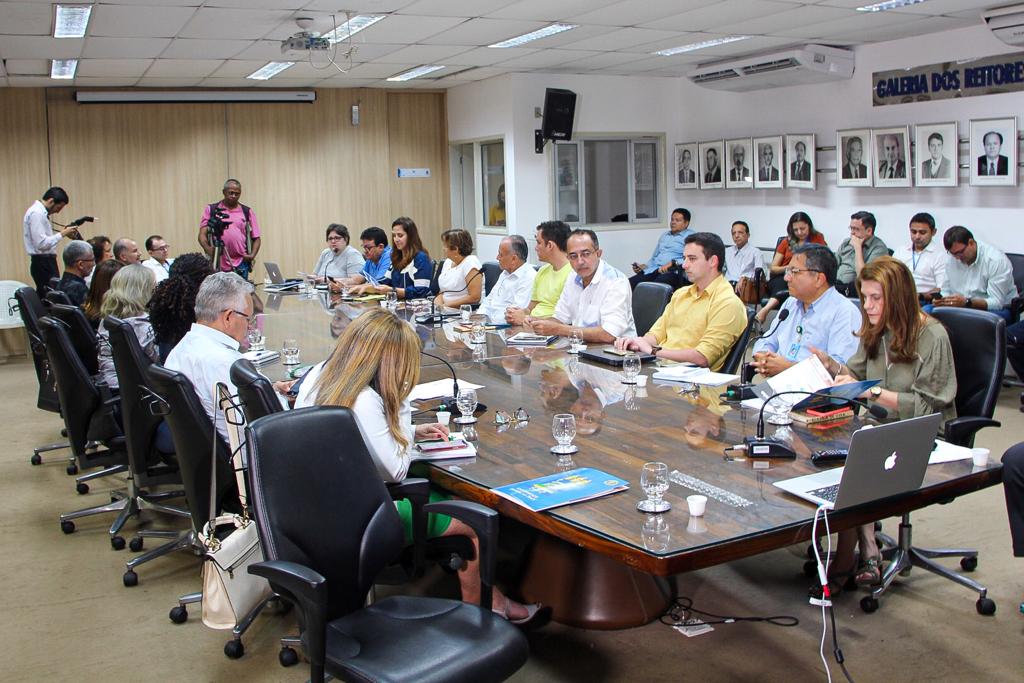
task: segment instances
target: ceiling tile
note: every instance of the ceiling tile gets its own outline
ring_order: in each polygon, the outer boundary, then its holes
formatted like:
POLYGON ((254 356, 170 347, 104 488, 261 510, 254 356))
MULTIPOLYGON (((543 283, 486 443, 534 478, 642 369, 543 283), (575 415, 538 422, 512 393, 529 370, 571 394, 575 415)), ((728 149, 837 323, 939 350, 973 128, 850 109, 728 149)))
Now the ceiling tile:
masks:
POLYGON ((255 41, 247 40, 214 40, 179 38, 175 38, 166 49, 159 56, 163 58, 182 59, 230 59, 255 44, 255 41))
POLYGON ((601 52, 591 51, 561 50, 551 49, 537 51, 533 53, 501 62, 501 68, 532 69, 542 69, 548 67, 560 66, 570 62, 574 62, 588 58, 608 54, 601 52))
MULTIPOLYGON (((957 12, 972 11, 979 23, 981 10, 995 6, 1000 6, 1007 3, 990 0, 929 0, 920 4, 906 6, 893 11, 901 13, 932 15, 932 16, 957 12)), ((864 5, 873 4, 872 0, 822 0, 821 5, 849 8, 855 8, 864 5)), ((887 16, 893 12, 885 12, 887 16)))
POLYGON ((420 65, 415 63, 409 64, 364 64, 355 65, 348 73, 353 78, 358 78, 362 79, 366 78, 373 79, 387 78, 402 73, 420 65))
POLYGON ((204 7, 211 8, 229 8, 289 10, 296 10, 302 8, 306 4, 306 0, 207 0, 202 3, 204 7))
POLYGON ((507 0, 419 0, 401 9, 401 13, 406 14, 430 16, 472 17, 479 17, 499 9, 508 4, 507 0))
MULTIPOLYGON (((50 64, 49 60, 40 59, 38 60, 6 60, 5 66, 7 73, 14 75, 43 75, 48 76, 50 72, 50 64)), ((0 74, 4 70, 0 67, 0 74)))
POLYGON ((394 12, 402 9, 416 1, 414 0, 345 0, 344 4, 336 0, 313 0, 304 4, 303 9, 316 11, 335 12, 339 11, 339 4, 343 4, 345 9, 358 13, 364 14, 394 12))
POLYGON ((745 19, 716 26, 716 31, 723 34, 736 34, 755 35, 774 34, 797 27, 850 17, 850 11, 838 8, 815 5, 809 5, 802 7, 752 19, 745 19))
POLYGON ((76 73, 76 80, 80 77, 141 77, 154 61, 150 59, 83 59, 79 61, 76 73))
POLYGON ((593 25, 579 25, 577 28, 562 32, 528 43, 529 47, 534 48, 544 48, 561 47, 587 39, 607 34, 615 31, 616 27, 593 25))
POLYGON ((54 10, 50 4, 35 3, 2 2, 0 6, 0 32, 12 35, 50 35, 52 30, 52 21, 54 10))
POLYGON ((612 25, 613 26, 636 26, 674 15, 687 10, 697 8, 707 4, 707 0, 624 0, 604 7, 567 18, 572 23, 612 25))
POLYGON ((218 78, 238 78, 246 76, 265 66, 266 61, 257 61, 227 60, 220 65, 211 75, 211 77, 218 78))
POLYGON ((145 74, 146 77, 176 77, 180 78, 193 77, 198 80, 211 75, 223 64, 223 60, 177 59, 161 59, 155 61, 145 74))
POLYGON ((171 42, 171 38, 123 38, 101 37, 87 37, 81 56, 88 58, 107 59, 130 58, 154 58, 160 56, 171 42))
POLYGON ((543 21, 563 21, 567 18, 589 12, 614 3, 617 0, 520 0, 519 2, 505 3, 505 7, 487 14, 487 17, 509 19, 543 21))
POLYGON ((848 13, 844 18, 808 25, 797 25, 788 29, 777 31, 776 35, 799 37, 824 37, 841 34, 847 35, 859 33, 867 38, 876 30, 881 30, 895 25, 908 24, 917 20, 917 16, 893 12, 873 13, 864 13, 848 10, 840 10, 848 13))
POLYGON ((73 82, 75 86, 84 87, 132 87, 136 85, 139 79, 136 77, 76 77, 73 82))
POLYGON ((511 59, 531 54, 538 51, 527 48, 508 48, 504 49, 481 47, 464 52, 445 60, 445 64, 472 66, 490 66, 511 59))
POLYGON ((546 24, 539 22, 526 22, 477 18, 469 20, 453 28, 417 42, 429 44, 461 45, 472 46, 485 46, 525 34, 543 28, 546 24))
POLYGON ((576 68, 581 67, 588 70, 597 69, 602 69, 641 60, 648 58, 644 54, 638 53, 612 52, 597 53, 593 56, 565 63, 564 66, 576 68))
POLYGON ((797 4, 768 0, 727 0, 691 10, 642 25, 643 27, 664 30, 695 31, 713 31, 715 27, 744 20, 756 18, 798 8, 797 4))
POLYGON ((136 83, 136 87, 153 88, 179 88, 196 87, 202 82, 203 78, 170 78, 145 76, 136 83))
POLYGON ((63 59, 80 57, 84 43, 84 39, 58 39, 46 36, 10 36, 0 35, 0 59, 63 59))
POLYGON ((405 45, 423 42, 423 39, 454 27, 464 22, 464 18, 448 17, 430 17, 415 15, 392 15, 357 34, 357 38, 366 43, 385 43, 405 45))
POLYGON ((177 36, 184 38, 227 39, 259 39, 288 22, 292 28, 282 38, 298 30, 290 21, 293 12, 257 9, 247 10, 208 8, 198 9, 177 36))
POLYGON ((411 45, 373 60, 382 63, 420 63, 424 64, 441 63, 446 59, 467 51, 467 46, 431 45, 411 45))
MULTIPOLYGON (((918 15, 912 22, 904 23, 872 29, 871 36, 872 42, 878 42, 897 39, 905 37, 909 32, 916 35, 921 35, 934 32, 966 27, 975 24, 970 20, 961 18, 918 15)), ((864 37, 863 31, 842 32, 834 34, 830 33, 824 34, 831 42, 834 37, 854 41, 863 41, 864 37)))
POLYGON ((621 50, 662 40, 670 40, 686 35, 679 32, 634 28, 623 28, 607 34, 575 42, 569 43, 565 46, 571 49, 577 49, 607 51, 621 50))
POLYGON ((323 80, 319 82, 317 87, 348 88, 359 88, 366 87, 379 81, 379 79, 361 79, 351 78, 344 74, 340 74, 323 80))
POLYGON ((498 67, 483 67, 479 68, 468 69, 436 81, 440 84, 445 84, 449 82, 464 82, 477 81, 508 73, 508 70, 498 67))
POLYGON ((99 4, 94 6, 87 33, 91 36, 134 37, 175 37, 197 10, 190 7, 132 6, 99 4))

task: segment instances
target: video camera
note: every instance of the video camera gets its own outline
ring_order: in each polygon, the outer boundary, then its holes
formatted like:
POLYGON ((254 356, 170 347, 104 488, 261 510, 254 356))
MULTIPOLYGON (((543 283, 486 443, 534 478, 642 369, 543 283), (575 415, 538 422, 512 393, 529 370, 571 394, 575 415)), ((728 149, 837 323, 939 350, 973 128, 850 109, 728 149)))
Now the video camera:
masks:
POLYGON ((68 223, 65 227, 77 228, 70 234, 71 239, 82 240, 83 238, 81 234, 77 229, 79 227, 87 222, 94 222, 95 218, 92 216, 84 216, 68 223))
POLYGON ((227 212, 219 208, 211 209, 211 212, 207 224, 208 232, 211 238, 211 242, 215 244, 222 243, 222 237, 225 230, 230 223, 230 217, 227 212))

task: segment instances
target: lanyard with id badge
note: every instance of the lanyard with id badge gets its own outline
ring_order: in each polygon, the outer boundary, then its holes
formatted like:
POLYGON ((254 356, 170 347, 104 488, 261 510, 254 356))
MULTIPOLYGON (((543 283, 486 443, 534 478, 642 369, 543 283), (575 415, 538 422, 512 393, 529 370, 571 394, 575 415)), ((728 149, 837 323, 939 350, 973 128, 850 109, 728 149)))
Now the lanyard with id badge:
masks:
POLYGON ((801 343, 804 330, 802 322, 797 325, 796 330, 797 336, 795 341, 790 346, 786 354, 786 359, 790 361, 796 361, 800 350, 802 347, 801 343))

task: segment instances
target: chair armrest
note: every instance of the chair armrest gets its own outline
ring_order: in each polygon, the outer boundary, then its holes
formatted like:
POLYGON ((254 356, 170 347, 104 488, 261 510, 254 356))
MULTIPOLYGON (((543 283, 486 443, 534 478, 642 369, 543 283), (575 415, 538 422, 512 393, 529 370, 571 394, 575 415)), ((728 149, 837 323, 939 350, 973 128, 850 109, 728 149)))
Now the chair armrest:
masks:
POLYGON ((322 668, 325 660, 327 608, 327 581, 322 575, 308 567, 296 563, 277 560, 271 560, 251 565, 248 569, 249 573, 266 578, 273 586, 275 591, 291 601, 301 613, 300 623, 304 625, 303 638, 307 656, 312 666, 322 668))
POLYGON ((498 538, 498 525, 499 517, 497 512, 480 504, 467 501, 445 501, 427 504, 424 508, 426 512, 445 514, 461 521, 471 527, 476 534, 479 542, 479 566, 481 581, 481 589, 480 606, 489 610, 492 606, 492 600, 498 538))
POLYGON ((984 427, 1001 427, 1001 422, 989 418, 970 416, 963 416, 952 419, 946 423, 944 431, 945 440, 956 445, 968 447, 972 446, 975 433, 984 427))
POLYGON ((412 508, 413 563, 414 575, 418 577, 423 574, 425 566, 425 548, 427 528, 427 517, 424 507, 429 502, 430 484, 429 480, 422 478, 408 478, 401 482, 388 484, 387 487, 392 500, 409 499, 412 508))

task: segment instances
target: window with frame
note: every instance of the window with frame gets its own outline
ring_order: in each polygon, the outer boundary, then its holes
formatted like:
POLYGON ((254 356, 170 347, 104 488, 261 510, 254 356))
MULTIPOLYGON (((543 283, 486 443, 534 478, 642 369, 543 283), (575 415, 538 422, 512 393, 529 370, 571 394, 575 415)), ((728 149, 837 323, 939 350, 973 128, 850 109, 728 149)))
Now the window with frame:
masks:
POLYGON ((555 143, 554 174, 556 212, 560 220, 574 224, 646 223, 660 221, 660 174, 661 140, 653 137, 585 139, 555 143))

